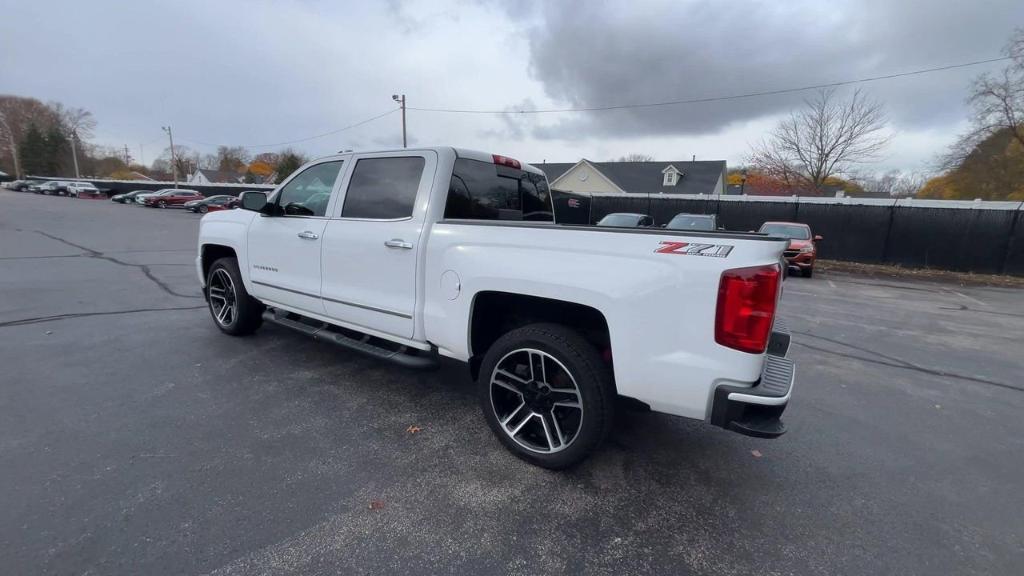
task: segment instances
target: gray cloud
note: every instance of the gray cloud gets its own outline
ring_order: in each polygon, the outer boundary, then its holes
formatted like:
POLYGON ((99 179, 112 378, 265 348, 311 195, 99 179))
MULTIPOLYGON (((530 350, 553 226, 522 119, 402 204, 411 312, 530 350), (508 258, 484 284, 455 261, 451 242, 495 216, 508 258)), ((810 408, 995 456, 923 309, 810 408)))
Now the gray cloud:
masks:
MULTIPOLYGON (((530 71, 551 99, 576 107, 711 97, 837 81, 995 57, 1016 23, 1024 22, 1024 4, 1016 0, 976 3, 958 0, 889 2, 869 0, 860 2, 688 2, 606 3, 599 8, 588 2, 545 2, 535 5, 523 23, 529 30, 531 42, 530 71)), ((713 133, 733 124, 787 111, 799 104, 805 93, 647 109, 622 110, 566 116, 533 129, 538 138, 572 138, 608 135, 628 136, 713 133)), ((975 68, 865 84, 863 88, 886 104, 891 118, 897 127, 918 129, 963 118, 962 104, 968 79, 985 68, 975 68)))

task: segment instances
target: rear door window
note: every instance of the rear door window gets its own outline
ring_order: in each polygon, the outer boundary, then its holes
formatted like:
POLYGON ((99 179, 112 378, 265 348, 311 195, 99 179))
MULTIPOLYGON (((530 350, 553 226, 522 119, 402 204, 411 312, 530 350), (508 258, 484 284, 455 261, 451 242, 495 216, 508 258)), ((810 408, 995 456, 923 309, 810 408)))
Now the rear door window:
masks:
POLYGON ((364 158, 357 161, 353 171, 345 197, 341 217, 348 218, 387 220, 401 219, 411 217, 426 159, 420 156, 406 157, 364 158))

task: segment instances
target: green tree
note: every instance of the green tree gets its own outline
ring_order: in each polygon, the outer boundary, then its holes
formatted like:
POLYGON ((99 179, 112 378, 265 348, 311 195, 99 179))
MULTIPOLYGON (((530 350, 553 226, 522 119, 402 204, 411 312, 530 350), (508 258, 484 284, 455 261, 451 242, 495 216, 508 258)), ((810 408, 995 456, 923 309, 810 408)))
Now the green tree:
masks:
POLYGON ((71 154, 70 143, 64 132, 59 125, 54 125, 49 128, 45 135, 45 150, 44 163, 47 175, 57 176, 70 171, 64 169, 72 163, 70 156, 71 154))
POLYGON ((307 162, 306 158, 289 149, 280 153, 276 167, 277 177, 276 183, 280 183, 292 174, 293 172, 307 162))
POLYGON ((46 170, 45 158, 46 154, 46 140, 42 131, 34 124, 30 124, 24 134, 18 146, 19 159, 23 173, 27 175, 44 175, 46 170))

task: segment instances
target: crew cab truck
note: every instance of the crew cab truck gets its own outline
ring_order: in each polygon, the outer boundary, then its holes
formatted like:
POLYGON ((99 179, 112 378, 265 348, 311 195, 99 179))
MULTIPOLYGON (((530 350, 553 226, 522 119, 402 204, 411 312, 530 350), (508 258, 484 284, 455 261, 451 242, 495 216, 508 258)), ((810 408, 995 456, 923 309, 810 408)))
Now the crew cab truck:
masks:
POLYGON ((749 435, 770 438, 785 432, 780 417, 790 398, 794 365, 784 357, 790 340, 774 321, 782 280, 781 256, 788 240, 760 234, 558 225, 555 221, 548 183, 540 170, 504 156, 445 147, 331 155, 304 165, 272 192, 244 192, 239 210, 210 213, 201 219, 196 267, 215 324, 228 335, 246 335, 268 321, 345 348, 413 368, 434 368, 442 355, 466 363, 477 384, 484 417, 502 443, 516 455, 537 465, 558 469, 578 463, 599 445, 608 432, 617 405, 630 404, 709 423, 749 435))

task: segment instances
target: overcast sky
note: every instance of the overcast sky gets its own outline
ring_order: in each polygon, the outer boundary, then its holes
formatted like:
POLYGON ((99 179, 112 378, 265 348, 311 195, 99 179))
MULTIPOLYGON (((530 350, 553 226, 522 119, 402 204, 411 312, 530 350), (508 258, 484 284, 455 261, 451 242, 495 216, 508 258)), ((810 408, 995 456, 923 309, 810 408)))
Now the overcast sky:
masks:
MULTIPOLYGON (((281 148, 255 146, 298 140, 341 128, 392 109, 391 93, 406 93, 410 107, 509 110, 600 106, 729 95, 860 78, 997 57, 1014 27, 1024 25, 1024 1, 884 0, 809 2, 622 1, 616 2, 436 0, 351 3, 308 0, 179 0, 175 2, 53 1, 9 2, 0 31, 0 91, 92 110, 97 120, 96 143, 128 147, 148 163, 166 144, 161 125, 173 125, 176 142, 209 153, 219 144, 252 146, 253 153, 281 148)), ((502 153, 528 161, 604 160, 635 151, 664 159, 723 159, 736 166, 780 117, 799 105, 806 94, 783 95, 649 109, 531 115, 459 114, 410 111, 408 121, 411 144, 447 144, 502 153)), ((966 124, 964 99, 970 78, 998 64, 863 84, 863 89, 886 105, 895 139, 877 169, 924 170, 966 124)), ((401 144, 400 116, 393 114, 351 130, 292 145, 314 157, 342 149, 390 148, 401 144)))

